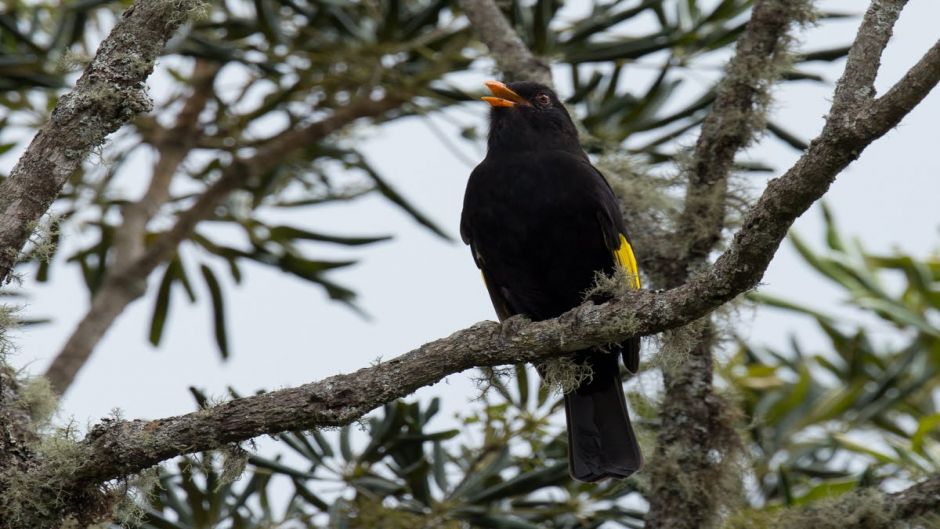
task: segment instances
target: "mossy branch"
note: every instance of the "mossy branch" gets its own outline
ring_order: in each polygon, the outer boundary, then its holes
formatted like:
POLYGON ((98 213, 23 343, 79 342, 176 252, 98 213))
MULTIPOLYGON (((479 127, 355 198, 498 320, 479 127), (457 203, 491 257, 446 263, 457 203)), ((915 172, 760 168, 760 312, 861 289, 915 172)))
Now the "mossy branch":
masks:
POLYGON ((901 527, 936 527, 940 519, 940 477, 932 477, 896 493, 887 493, 871 488, 860 488, 834 499, 821 501, 808 506, 787 508, 769 512, 744 511, 731 517, 722 528, 729 529, 773 528, 778 529, 895 529, 901 527))
MULTIPOLYGON (((811 18, 811 6, 807 0, 756 0, 744 33, 737 41, 735 53, 725 68, 725 77, 718 86, 716 99, 703 125, 689 164, 685 169, 687 180, 685 202, 676 230, 668 245, 673 254, 662 269, 649 271, 655 282, 671 287, 685 283, 696 268, 701 268, 720 241, 725 227, 729 175, 737 153, 754 139, 764 127, 764 117, 771 98, 770 91, 788 62, 791 31, 811 18)), ((650 509, 645 521, 651 529, 712 527, 723 507, 739 497, 740 477, 737 472, 741 443, 733 426, 733 414, 725 400, 715 393, 713 386, 713 352, 716 329, 705 319, 700 326, 665 335, 663 341, 667 347, 681 346, 682 362, 667 360, 673 366, 663 371, 665 396, 660 414, 662 421, 656 449, 650 463, 650 509)))
POLYGON ((728 179, 736 154, 753 141, 764 128, 764 118, 771 99, 771 88, 785 70, 789 62, 792 28, 812 21, 812 5, 808 0, 757 0, 743 35, 737 41, 735 54, 725 68, 725 77, 718 86, 716 98, 709 114, 703 123, 687 172, 688 181, 684 208, 676 234, 676 268, 664 279, 668 287, 686 279, 689 269, 704 261, 719 242, 724 228, 728 179))

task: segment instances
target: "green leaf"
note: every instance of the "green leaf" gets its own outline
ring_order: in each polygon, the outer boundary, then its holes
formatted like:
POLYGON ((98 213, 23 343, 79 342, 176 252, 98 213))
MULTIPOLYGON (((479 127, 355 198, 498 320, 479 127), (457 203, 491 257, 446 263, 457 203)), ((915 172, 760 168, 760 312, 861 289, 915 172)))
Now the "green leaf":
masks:
POLYGON ((794 505, 805 505, 820 500, 837 497, 853 490, 857 487, 857 481, 853 479, 852 480, 836 481, 827 481, 814 486, 801 496, 794 501, 794 505))
POLYGON ((784 416, 796 410, 800 405, 805 403, 805 399, 810 389, 812 380, 811 375, 808 369, 805 365, 801 365, 797 381, 789 390, 788 394, 768 409, 763 418, 768 424, 777 424, 782 420, 784 416))
POLYGON ((900 304, 889 300, 866 297, 862 299, 857 300, 857 304, 862 307, 873 311, 883 318, 903 326, 910 326, 926 334, 935 338, 940 338, 940 329, 935 328, 929 321, 900 304))
POLYGON ((796 250, 806 262, 823 275, 843 287, 850 290, 857 290, 860 285, 857 277, 850 272, 843 266, 833 259, 820 256, 813 251, 803 242, 801 238, 791 231, 788 237, 796 250))
POLYGON ((418 36, 418 33, 423 31, 430 27, 434 27, 438 20, 441 12, 449 3, 449 0, 436 0, 423 9, 418 13, 413 15, 406 20, 403 33, 406 40, 411 40, 418 36))
POLYGON ((179 257, 178 256, 169 262, 169 267, 172 271, 174 278, 178 279, 184 290, 190 302, 196 302, 196 297, 195 292, 179 257))
POLYGON ((808 143, 795 135, 787 131, 772 121, 767 121, 767 129, 771 134, 789 145, 799 151, 805 151, 808 147, 808 143))
POLYGON ((350 484, 357 488, 365 489, 371 492, 377 493, 381 497, 398 494, 405 491, 405 485, 377 476, 366 476, 351 480, 350 484))
POLYGON ((330 444, 322 434, 319 430, 314 429, 309 431, 309 433, 314 439, 317 444, 325 457, 329 458, 334 457, 335 454, 330 444))
POLYGON ((424 226, 443 239, 449 241, 453 239, 433 221, 422 213, 409 202, 374 170, 363 161, 362 166, 368 175, 374 182, 378 191, 386 198, 410 215, 415 221, 424 226))
POLYGON ((821 321, 833 322, 836 320, 832 316, 818 311, 812 308, 769 294, 761 292, 750 292, 745 296, 750 300, 760 304, 772 307, 805 314, 821 321))
POLYGON ((314 467, 323 463, 320 455, 307 438, 304 432, 296 431, 279 434, 278 438, 303 457, 312 463, 314 467))
POLYGON ((366 245, 390 240, 392 236, 349 237, 330 235, 311 231, 289 226, 274 226, 268 228, 270 239, 280 242, 286 242, 296 240, 306 240, 322 242, 326 242, 350 246, 355 246, 366 245))
POLYGON ((353 462, 354 456, 351 448, 350 437, 350 426, 345 426, 340 428, 339 437, 339 442, 340 452, 343 458, 348 462, 353 462))
POLYGON ((180 497, 178 493, 179 487, 171 476, 162 470, 159 480, 162 493, 161 496, 162 503, 174 513, 178 517, 179 521, 187 525, 192 525, 194 521, 192 510, 180 497))
POLYGON ((596 6, 601 7, 602 11, 593 13, 592 16, 587 17, 576 22, 571 28, 571 33, 567 38, 564 43, 566 47, 583 41, 612 27, 624 21, 634 17, 653 6, 661 4, 662 0, 645 0, 636 6, 625 10, 618 13, 610 14, 606 10, 611 8, 604 6, 596 6))
POLYGON ((429 441, 440 441, 450 439, 456 437, 460 432, 460 430, 454 429, 432 433, 408 434, 402 434, 398 439, 405 441, 420 441, 424 442, 429 441))
POLYGON ((519 474, 507 480, 468 496, 466 500, 471 503, 483 503, 515 496, 520 496, 539 489, 561 484, 568 480, 567 462, 562 462, 551 466, 519 474))
POLYGON ((524 409, 528 406, 529 386, 527 372, 527 368, 525 364, 517 364, 515 367, 517 387, 519 397, 517 401, 518 406, 522 409, 524 409))
POLYGON ((299 480, 295 478, 296 479, 291 479, 295 489, 295 494, 301 497, 307 502, 323 512, 327 512, 331 506, 308 488, 299 480))
POLYGON ((811 413, 806 422, 808 424, 812 424, 822 422, 829 420, 837 420, 841 417, 858 402, 858 400, 865 390, 866 382, 862 380, 857 380, 844 387, 839 387, 833 388, 818 398, 814 404, 811 413))
POLYGON ((612 43, 608 42, 588 43, 565 53, 564 60, 573 64, 636 59, 669 47, 676 42, 669 32, 664 31, 637 38, 620 40, 612 43))
POLYGON ((529 522, 521 518, 515 516, 502 514, 493 514, 491 515, 473 516, 466 518, 475 526, 496 529, 544 529, 545 525, 529 522))
POLYGON ((845 449, 854 452, 870 456, 880 463, 885 464, 890 464, 895 462, 895 458, 882 452, 876 450, 860 442, 855 441, 845 434, 837 433, 832 435, 833 440, 840 446, 845 449))
POLYGON ((826 241, 829 248, 838 252, 844 252, 847 247, 839 233, 831 211, 825 201, 821 202, 821 206, 826 232, 826 241))
POLYGON ((427 407, 421 414, 420 422, 423 424, 429 422, 440 410, 440 397, 433 397, 427 407))
POLYGON ((487 465, 481 469, 474 472, 472 468, 467 473, 467 477, 459 486, 452 491, 450 497, 464 497, 473 494, 482 489, 482 485, 492 476, 496 475, 510 464, 510 454, 508 446, 502 446, 496 454, 486 458, 487 465))
POLYGON ((272 0, 254 0, 256 20, 258 21, 258 26, 267 38, 269 42, 279 44, 285 44, 285 39, 280 29, 282 25, 277 12, 277 8, 272 0))
POLYGON ((829 62, 841 59, 847 55, 851 47, 852 46, 841 46, 838 47, 810 52, 805 53, 797 56, 795 60, 798 62, 819 61, 824 61, 829 62))
POLYGON ((303 480, 315 477, 308 472, 301 471, 275 460, 271 460, 257 455, 250 455, 248 461, 254 466, 265 469, 275 474, 282 474, 297 479, 303 480))
POLYGON ((163 332, 170 304, 171 296, 171 289, 174 278, 173 270, 169 265, 165 269, 161 282, 158 288, 157 295, 155 299, 149 334, 149 340, 151 344, 155 346, 159 345, 163 332))
POLYGON ((204 279, 209 290, 212 303, 215 338, 223 359, 229 358, 229 351, 225 320, 224 303, 221 288, 219 283, 211 269, 204 264, 200 268, 204 279))
POLYGON ((432 466, 434 480, 439 489, 445 492, 449 490, 449 485, 446 472, 446 464, 448 458, 441 442, 436 440, 433 444, 433 468, 432 466))
POLYGON ((196 402, 197 406, 201 409, 206 409, 210 406, 208 398, 204 391, 194 386, 189 386, 188 390, 191 394, 196 402))

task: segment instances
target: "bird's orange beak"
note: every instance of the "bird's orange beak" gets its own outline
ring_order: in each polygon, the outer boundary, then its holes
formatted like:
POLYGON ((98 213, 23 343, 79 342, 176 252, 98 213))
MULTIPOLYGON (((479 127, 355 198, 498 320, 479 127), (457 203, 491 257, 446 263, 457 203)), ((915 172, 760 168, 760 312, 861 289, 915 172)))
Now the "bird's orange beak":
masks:
POLYGON ((493 80, 484 81, 484 84, 491 92, 494 96, 488 96, 480 98, 494 107, 513 107, 517 105, 529 105, 528 101, 523 98, 512 90, 506 84, 493 80))

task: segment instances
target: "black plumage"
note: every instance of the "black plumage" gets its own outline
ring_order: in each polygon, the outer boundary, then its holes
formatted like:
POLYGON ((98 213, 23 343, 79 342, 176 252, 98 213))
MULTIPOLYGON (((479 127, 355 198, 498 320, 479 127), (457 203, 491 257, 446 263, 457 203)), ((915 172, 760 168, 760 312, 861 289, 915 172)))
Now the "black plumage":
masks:
MULTIPOLYGON (((483 98, 492 105, 487 157, 474 169, 467 184, 460 231, 482 273, 499 319, 520 313, 534 320, 553 318, 582 303, 585 292, 593 286, 596 272, 611 274, 618 262, 633 276, 634 286, 639 287, 635 261, 618 203, 603 175, 591 165, 578 140, 577 131, 567 112, 550 88, 534 83, 500 83, 492 81, 486 83, 495 96, 483 98)), ((625 478, 639 469, 643 461, 627 411, 620 378, 617 348, 630 372, 636 372, 639 361, 639 339, 633 338, 605 352, 592 349, 577 354, 578 360, 592 365, 593 376, 564 397, 568 427, 570 474, 577 480, 595 481, 608 477, 625 478)))

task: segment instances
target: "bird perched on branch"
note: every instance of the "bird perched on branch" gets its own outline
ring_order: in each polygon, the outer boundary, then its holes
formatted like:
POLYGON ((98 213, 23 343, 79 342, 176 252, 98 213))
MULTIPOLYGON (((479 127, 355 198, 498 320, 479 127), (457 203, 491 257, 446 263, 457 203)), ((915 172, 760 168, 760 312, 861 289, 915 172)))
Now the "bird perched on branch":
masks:
MULTIPOLYGON (((465 194, 460 233, 481 270, 495 310, 501 320, 520 313, 536 321, 556 317, 582 303, 598 272, 610 275, 620 266, 635 288, 640 288, 637 267, 617 199, 603 175, 593 167, 579 142, 576 127, 554 92, 541 84, 526 82, 485 82, 493 96, 481 98, 491 105, 490 127, 487 156, 471 173, 465 194)), ((591 349, 576 353, 577 362, 589 365, 593 373, 565 396, 569 446, 569 470, 574 479, 591 482, 609 477, 626 478, 642 466, 642 456, 630 422, 620 378, 619 359, 621 355, 628 370, 636 372, 639 362, 639 338, 633 338, 605 350, 591 349)))

